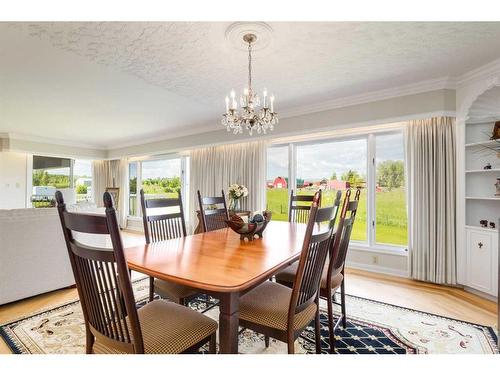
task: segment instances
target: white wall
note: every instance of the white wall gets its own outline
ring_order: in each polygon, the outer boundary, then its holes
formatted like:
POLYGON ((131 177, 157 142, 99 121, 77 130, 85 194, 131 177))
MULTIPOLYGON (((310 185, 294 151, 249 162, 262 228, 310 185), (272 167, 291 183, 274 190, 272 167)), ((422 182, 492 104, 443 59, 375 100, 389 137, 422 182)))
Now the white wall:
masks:
POLYGON ((0 152, 0 209, 25 208, 27 199, 26 193, 27 189, 27 154, 12 152, 0 152))

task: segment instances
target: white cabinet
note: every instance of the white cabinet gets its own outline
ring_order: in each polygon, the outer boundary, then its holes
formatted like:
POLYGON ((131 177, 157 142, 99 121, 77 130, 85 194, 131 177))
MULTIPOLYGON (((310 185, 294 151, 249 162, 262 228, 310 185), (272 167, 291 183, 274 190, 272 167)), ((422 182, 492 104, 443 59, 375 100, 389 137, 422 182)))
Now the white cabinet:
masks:
POLYGON ((498 281, 498 236, 497 231, 489 229, 476 228, 466 227, 467 264, 467 286, 485 293, 495 296, 497 295, 498 281))

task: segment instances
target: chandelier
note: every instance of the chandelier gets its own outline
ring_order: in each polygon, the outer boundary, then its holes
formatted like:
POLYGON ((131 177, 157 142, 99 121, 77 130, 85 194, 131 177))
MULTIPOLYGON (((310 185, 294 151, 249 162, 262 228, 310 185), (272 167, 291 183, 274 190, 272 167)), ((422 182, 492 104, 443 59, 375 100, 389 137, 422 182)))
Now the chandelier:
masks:
POLYGON ((226 111, 223 115, 221 123, 226 127, 228 132, 233 130, 233 134, 241 134, 245 127, 251 136, 255 130, 259 134, 266 134, 267 130, 272 131, 274 127, 278 122, 278 117, 276 112, 274 112, 274 94, 269 97, 266 88, 263 92, 263 104, 260 109, 260 97, 253 91, 252 84, 252 45, 257 39, 256 34, 244 34, 243 39, 248 45, 248 86, 244 89, 243 93, 240 97, 240 103, 241 109, 238 110, 235 91, 231 89, 230 97, 226 96, 225 101, 226 107, 226 111))

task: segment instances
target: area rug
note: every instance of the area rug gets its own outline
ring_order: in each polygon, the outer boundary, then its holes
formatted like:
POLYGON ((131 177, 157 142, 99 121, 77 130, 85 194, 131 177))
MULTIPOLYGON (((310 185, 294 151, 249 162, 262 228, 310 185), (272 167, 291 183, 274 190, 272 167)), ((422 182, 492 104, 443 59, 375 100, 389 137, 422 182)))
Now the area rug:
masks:
MULTIPOLYGON (((346 329, 338 328, 336 332, 336 345, 335 352, 339 354, 447 354, 487 354, 498 353, 498 344, 497 335, 493 328, 362 298, 348 295, 346 299, 348 322, 346 329)), ((0 325, 0 334, 12 351, 19 354, 80 354, 85 352, 85 332, 82 313, 79 301, 75 301, 55 307, 0 325)), ((241 329, 239 337, 239 353, 287 353, 286 344, 272 339, 270 347, 266 349, 263 336, 252 331, 241 329)), ((218 320, 218 301, 201 294, 190 302, 190 307, 218 320)), ((297 340, 295 349, 297 353, 315 353, 314 326, 310 325, 297 340)), ((147 303, 149 283, 147 279, 134 281, 133 285, 138 306, 147 303)), ((321 331, 323 353, 329 353, 329 346, 326 307, 325 301, 321 301, 321 331)), ((206 348, 202 348, 200 352, 206 352, 206 348)))

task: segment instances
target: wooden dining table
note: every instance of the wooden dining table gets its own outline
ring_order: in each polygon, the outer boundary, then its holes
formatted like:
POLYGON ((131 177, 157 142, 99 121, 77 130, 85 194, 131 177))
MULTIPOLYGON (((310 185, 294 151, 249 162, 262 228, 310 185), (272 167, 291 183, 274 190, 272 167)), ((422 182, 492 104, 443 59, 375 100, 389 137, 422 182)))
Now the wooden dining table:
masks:
POLYGON ((250 241, 240 240, 240 236, 229 228, 138 246, 125 248, 125 256, 130 269, 159 279, 171 281, 197 289, 219 299, 219 353, 238 353, 239 303, 240 297, 298 259, 300 254, 306 226, 305 224, 271 221, 264 232, 263 238, 250 241))

